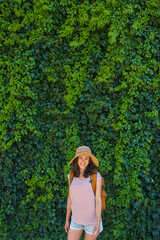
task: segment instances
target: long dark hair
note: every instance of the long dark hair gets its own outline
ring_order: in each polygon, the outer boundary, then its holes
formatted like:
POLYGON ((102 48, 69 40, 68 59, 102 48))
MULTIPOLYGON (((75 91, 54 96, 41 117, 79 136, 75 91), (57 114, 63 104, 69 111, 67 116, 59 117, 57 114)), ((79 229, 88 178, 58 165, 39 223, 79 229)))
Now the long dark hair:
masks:
MULTIPOLYGON (((97 171, 98 168, 92 161, 90 156, 89 163, 86 168, 84 173, 84 177, 86 178, 90 176, 88 175, 92 175, 95 171, 97 171)), ((75 177, 79 177, 80 173, 80 169, 78 163, 78 157, 74 159, 72 166, 73 174, 75 177)))

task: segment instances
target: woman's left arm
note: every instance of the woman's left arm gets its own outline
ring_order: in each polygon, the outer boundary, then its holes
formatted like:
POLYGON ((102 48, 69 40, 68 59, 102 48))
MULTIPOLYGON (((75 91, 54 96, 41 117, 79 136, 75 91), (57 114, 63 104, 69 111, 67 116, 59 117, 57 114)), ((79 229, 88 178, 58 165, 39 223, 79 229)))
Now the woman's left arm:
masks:
POLYGON ((96 239, 99 234, 100 229, 101 215, 102 204, 101 201, 101 181, 100 179, 97 183, 96 190, 96 224, 93 230, 92 237, 94 239, 96 239))

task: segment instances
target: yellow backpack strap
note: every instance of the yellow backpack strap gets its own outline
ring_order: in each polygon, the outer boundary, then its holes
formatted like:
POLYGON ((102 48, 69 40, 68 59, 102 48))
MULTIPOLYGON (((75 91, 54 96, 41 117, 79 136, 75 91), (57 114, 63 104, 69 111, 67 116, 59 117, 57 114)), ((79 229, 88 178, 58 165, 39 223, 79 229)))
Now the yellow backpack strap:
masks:
POLYGON ((89 181, 92 183, 92 187, 94 194, 96 193, 96 189, 97 179, 97 172, 93 173, 95 174, 90 175, 91 180, 89 181))
POLYGON ((73 180, 74 175, 72 169, 69 175, 69 185, 70 187, 71 183, 73 180))
POLYGON ((107 195, 105 191, 105 182, 103 177, 102 180, 102 185, 101 192, 102 206, 102 210, 105 210, 106 208, 106 203, 105 203, 107 195))

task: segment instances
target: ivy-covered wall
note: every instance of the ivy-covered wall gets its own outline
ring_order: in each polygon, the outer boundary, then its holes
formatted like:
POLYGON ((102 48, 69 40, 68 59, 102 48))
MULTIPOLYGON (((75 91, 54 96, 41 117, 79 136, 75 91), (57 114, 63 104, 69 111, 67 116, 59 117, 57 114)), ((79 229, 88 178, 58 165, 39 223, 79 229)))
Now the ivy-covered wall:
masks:
POLYGON ((6 240, 21 240, 25 239, 46 240, 52 239, 59 240, 68 238, 64 229, 68 188, 67 174, 71 171, 68 163, 74 155, 77 147, 81 145, 88 145, 99 160, 100 164, 99 170, 105 179, 107 196, 107 209, 102 213, 104 231, 100 234, 99 239, 148 240, 160 239, 160 161, 160 127, 159 120, 160 98, 159 63, 159 0, 153 0, 82 0, 1 0, 0 5, 1 12, 0 19, 0 110, 0 181, 1 185, 0 192, 0 238, 6 240))

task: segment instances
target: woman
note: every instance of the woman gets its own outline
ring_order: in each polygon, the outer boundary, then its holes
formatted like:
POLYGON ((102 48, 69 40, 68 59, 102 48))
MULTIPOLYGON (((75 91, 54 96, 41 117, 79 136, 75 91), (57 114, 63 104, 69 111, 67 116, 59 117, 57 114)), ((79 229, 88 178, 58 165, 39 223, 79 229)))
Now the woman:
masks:
MULTIPOLYGON (((86 146, 80 146, 76 151, 75 157, 71 160, 69 164, 73 163, 73 179, 69 189, 69 193, 67 203, 67 210, 65 226, 65 230, 68 234, 68 240, 80 240, 81 237, 84 229, 85 232, 85 240, 95 240, 103 229, 101 215, 101 180, 102 178, 100 174, 97 170, 99 165, 97 158, 92 154, 90 148, 86 146), (97 179, 96 194, 94 195, 90 178, 91 174, 95 173, 96 170, 97 174, 97 179), (71 223, 69 227, 69 220, 72 212, 71 223)), ((68 177, 69 179, 69 174, 68 177)))

